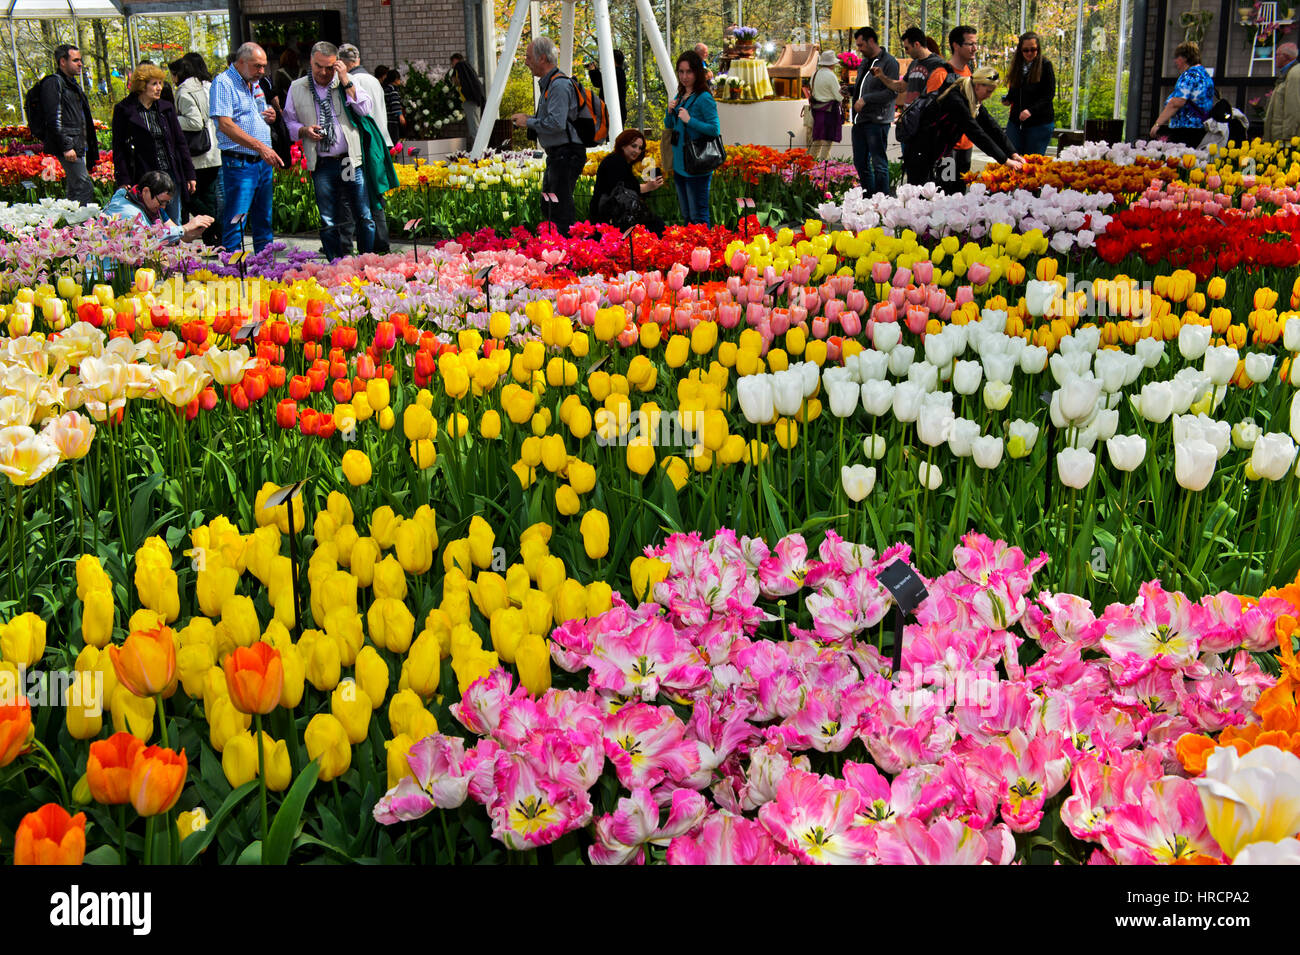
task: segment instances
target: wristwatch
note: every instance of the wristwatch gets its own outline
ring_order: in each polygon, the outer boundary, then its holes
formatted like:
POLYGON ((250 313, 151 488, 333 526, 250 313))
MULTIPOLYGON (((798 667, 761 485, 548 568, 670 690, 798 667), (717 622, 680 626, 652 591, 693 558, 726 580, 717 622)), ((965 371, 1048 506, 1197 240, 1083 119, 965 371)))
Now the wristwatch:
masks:
POLYGON ((353 88, 354 84, 351 80, 345 84, 341 87, 343 90, 347 90, 353 88))

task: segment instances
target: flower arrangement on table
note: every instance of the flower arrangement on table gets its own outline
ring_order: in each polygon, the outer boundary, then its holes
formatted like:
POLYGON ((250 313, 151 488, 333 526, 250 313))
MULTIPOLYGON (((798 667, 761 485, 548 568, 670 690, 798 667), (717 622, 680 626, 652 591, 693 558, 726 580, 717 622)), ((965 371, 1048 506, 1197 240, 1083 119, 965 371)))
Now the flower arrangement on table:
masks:
POLYGON ((841 66, 847 69, 854 70, 858 69, 862 62, 860 55, 853 51, 846 51, 838 54, 837 59, 841 66))
POLYGON ((738 44, 753 43, 756 39, 758 31, 757 28, 737 25, 731 28, 731 32, 738 44))
POLYGON ((437 138, 443 135, 445 127, 464 119, 463 101, 459 92, 453 83, 450 72, 440 68, 430 68, 425 60, 410 61, 401 67, 408 110, 408 114, 411 118, 415 138, 437 138))

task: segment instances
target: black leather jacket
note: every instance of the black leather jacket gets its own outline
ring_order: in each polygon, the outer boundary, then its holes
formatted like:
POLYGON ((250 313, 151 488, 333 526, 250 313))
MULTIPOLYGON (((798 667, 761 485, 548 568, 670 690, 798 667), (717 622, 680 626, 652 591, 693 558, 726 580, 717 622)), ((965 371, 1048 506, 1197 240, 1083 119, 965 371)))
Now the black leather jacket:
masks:
POLYGON ((88 100, 79 86, 60 71, 42 80, 41 93, 41 105, 46 118, 46 132, 42 147, 47 153, 61 157, 69 149, 74 149, 79 158, 84 158, 88 169, 92 169, 99 159, 99 150, 94 128, 94 121, 88 100))

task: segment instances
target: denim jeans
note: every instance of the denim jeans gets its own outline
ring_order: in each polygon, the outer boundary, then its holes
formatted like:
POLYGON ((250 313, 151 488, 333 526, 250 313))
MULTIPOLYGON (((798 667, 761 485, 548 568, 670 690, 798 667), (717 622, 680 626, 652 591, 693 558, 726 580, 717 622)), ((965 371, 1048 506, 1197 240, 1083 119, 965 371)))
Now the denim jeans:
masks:
POLYGON ((94 202, 94 191, 92 181, 89 176, 84 155, 70 161, 60 156, 60 162, 65 172, 66 198, 77 201, 80 205, 87 205, 94 202))
POLYGON ((855 124, 852 129, 852 139, 854 163, 865 197, 879 193, 890 194, 890 181, 887 149, 889 124, 862 121, 855 124))
POLYGON ((222 247, 228 251, 239 251, 244 233, 252 237, 254 251, 258 251, 271 242, 273 171, 270 165, 257 157, 243 155, 227 151, 222 154, 222 187, 225 203, 221 222, 222 247), (242 226, 230 222, 233 218, 242 214, 247 216, 242 226))
POLYGON ((578 144, 564 144, 548 149, 542 188, 544 194, 553 194, 557 197, 554 204, 543 198, 542 205, 543 218, 552 222, 560 234, 566 236, 575 220, 573 193, 586 162, 586 149, 578 144))
POLYGON ((683 222, 688 225, 700 223, 710 227, 710 190, 712 174, 690 176, 680 173, 674 173, 674 181, 683 222))
POLYGON ((346 164, 347 156, 333 157, 318 157, 312 175, 321 222, 320 236, 325 257, 331 261, 345 255, 339 226, 342 203, 346 203, 355 224, 358 249, 364 254, 374 251, 375 227, 370 208, 363 168, 359 165, 346 164))
POLYGON ((1013 119, 1009 119, 1006 128, 1007 137, 1017 152, 1023 155, 1045 155, 1055 128, 1054 123, 1050 122, 1027 126, 1023 126, 1013 119))

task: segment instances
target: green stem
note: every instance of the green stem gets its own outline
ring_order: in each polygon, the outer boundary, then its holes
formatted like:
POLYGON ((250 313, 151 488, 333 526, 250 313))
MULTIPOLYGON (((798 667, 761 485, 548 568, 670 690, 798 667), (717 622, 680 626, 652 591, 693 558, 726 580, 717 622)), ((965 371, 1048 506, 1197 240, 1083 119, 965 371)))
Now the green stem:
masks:
POLYGON ((118 805, 119 845, 119 857, 120 865, 126 866, 128 863, 126 844, 126 805, 123 803, 118 805))
POLYGON ((260 790, 261 838, 264 846, 269 832, 266 777, 264 757, 264 748, 262 724, 262 714, 257 712, 254 716, 257 742, 258 768, 260 790))
POLYGON ((155 694, 154 696, 160 727, 160 734, 161 744, 163 748, 170 748, 168 732, 162 694, 155 694))
POLYGON ((144 863, 147 867, 153 865, 153 847, 156 824, 156 816, 151 816, 146 817, 145 840, 145 848, 144 863))

